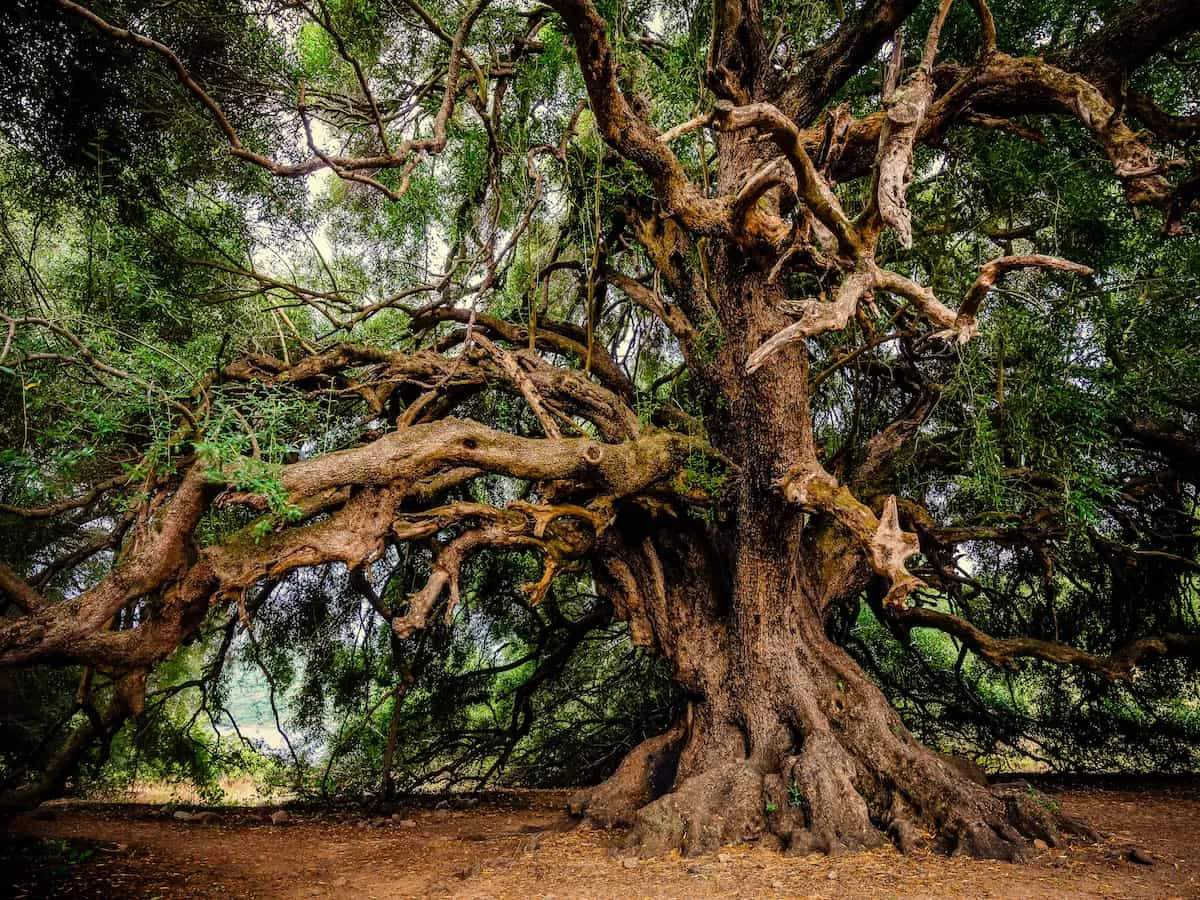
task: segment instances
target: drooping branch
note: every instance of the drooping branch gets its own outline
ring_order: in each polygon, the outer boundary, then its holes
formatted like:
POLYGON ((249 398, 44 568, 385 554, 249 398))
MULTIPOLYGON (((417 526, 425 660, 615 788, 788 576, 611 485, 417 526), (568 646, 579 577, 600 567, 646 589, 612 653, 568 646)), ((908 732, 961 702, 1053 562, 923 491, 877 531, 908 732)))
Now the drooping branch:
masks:
POLYGON ((37 777, 15 789, 0 794, 0 810, 12 811, 33 807, 45 799, 60 793, 87 751, 93 747, 96 741, 108 739, 130 716, 140 713, 144 704, 147 672, 143 670, 134 670, 123 675, 113 685, 109 699, 100 709, 93 708, 91 698, 80 698, 86 714, 79 725, 50 757, 42 762, 37 777))
POLYGON ((1035 658, 1056 664, 1080 667, 1111 680, 1123 680, 1132 676, 1137 666, 1145 660, 1160 657, 1180 657, 1200 661, 1200 635, 1168 634, 1137 639, 1107 656, 1090 653, 1061 643, 1026 637, 1004 638, 993 637, 963 618, 924 605, 887 608, 887 617, 907 628, 928 627, 947 633, 962 641, 987 662, 1000 668, 1013 669, 1018 658, 1035 658))
POLYGON ((182 578, 189 569, 188 550, 191 535, 208 505, 212 492, 204 470, 194 465, 186 473, 172 493, 160 495, 147 505, 120 564, 111 569, 95 586, 65 603, 51 604, 5 567, 5 592, 15 596, 23 595, 33 613, 5 623, 0 629, 0 664, 28 664, 43 657, 52 657, 78 636, 105 633, 113 636, 130 632, 114 633, 107 630, 109 622, 126 604, 155 590, 165 583, 182 578))
POLYGON ((542 426, 547 438, 561 438, 561 431, 547 409, 545 400, 527 375, 513 356, 480 334, 474 334, 472 339, 489 353, 515 385, 542 426))
POLYGON ((699 332, 683 310, 676 305, 670 305, 660 293, 642 284, 626 274, 616 271, 607 271, 604 277, 640 307, 648 311, 658 318, 678 340, 685 353, 692 351, 699 336, 699 332))

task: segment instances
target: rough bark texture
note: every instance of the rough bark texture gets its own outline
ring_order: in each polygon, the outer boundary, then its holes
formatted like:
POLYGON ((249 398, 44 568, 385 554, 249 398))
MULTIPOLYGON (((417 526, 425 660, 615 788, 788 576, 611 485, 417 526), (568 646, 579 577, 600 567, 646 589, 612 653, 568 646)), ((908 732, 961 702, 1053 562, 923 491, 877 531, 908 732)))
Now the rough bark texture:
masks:
MULTIPOLYGON (((664 654, 691 699, 688 714, 671 733, 638 746, 610 781, 574 799, 571 810, 600 826, 631 826, 626 842, 643 852, 705 853, 727 843, 762 841, 799 854, 874 847, 889 837, 906 852, 929 835, 946 852, 1019 860, 1029 839, 1057 842, 1063 829, 1082 834, 1088 829, 1052 811, 1026 786, 991 789, 965 767, 922 746, 855 662, 824 633, 827 614, 879 576, 909 590, 903 558, 915 550, 915 539, 882 565, 871 540, 890 526, 899 535, 894 500, 868 510, 817 463, 811 428, 806 350, 795 341, 844 325, 870 284, 890 281, 873 267, 873 246, 882 223, 869 217, 854 227, 819 181, 785 121, 770 107, 719 108, 718 194, 734 194, 764 171, 774 155, 741 131, 751 121, 770 134, 796 172, 795 190, 830 231, 830 248, 858 258, 864 285, 851 290, 839 322, 813 326, 835 303, 814 303, 797 325, 786 313, 787 297, 764 262, 730 241, 715 246, 708 259, 709 293, 722 326, 721 343, 708 376, 730 409, 710 430, 713 443, 737 467, 715 526, 686 533, 622 535, 626 550, 638 547, 639 565, 621 564, 611 584, 635 636, 664 654), (798 493, 780 489, 803 473, 798 493), (815 479, 830 490, 805 489, 815 479)), ((920 82, 921 106, 898 143, 885 124, 878 137, 880 156, 904 173, 929 102, 932 79, 920 82)), ((781 208, 778 183, 754 187, 757 212, 770 217, 781 208)), ((903 206, 904 185, 880 184, 879 216, 892 227, 908 227, 885 212, 883 192, 903 206)), ((915 298, 937 324, 954 326, 953 315, 931 295, 915 298)), ((922 68, 931 68, 937 35, 932 33, 922 68)), ((975 302, 963 308, 970 338, 975 302)))
MULTIPOLYGON (((1028 839, 1058 840, 1062 829, 1085 830, 1039 804, 1037 795, 1023 787, 989 790, 961 766, 921 746, 855 662, 825 635, 825 616, 872 572, 863 553, 832 518, 815 528, 807 515, 783 497, 775 484, 812 443, 803 426, 807 401, 801 349, 784 350, 755 375, 739 379, 726 428, 719 435, 719 448, 740 466, 720 522, 669 535, 623 534, 626 561, 635 546, 638 565, 621 565, 612 586, 638 637, 664 654, 691 699, 687 717, 673 731, 637 747, 608 782, 575 798, 571 810, 598 825, 629 827, 628 845, 650 855, 677 849, 688 855, 712 851, 724 844, 756 840, 792 852, 836 852, 877 846, 889 837, 906 851, 929 835, 946 852, 1010 859, 1021 859, 1028 839)), ((721 350, 732 366, 778 325, 777 292, 735 252, 714 261, 714 279, 724 287, 717 301, 746 311, 721 350)))
MULTIPOLYGON (((1018 860, 1028 839, 1040 838, 1054 845, 1062 830, 1085 831, 1046 807, 1025 785, 996 790, 981 785, 964 768, 919 744, 859 667, 824 635, 820 576, 795 555, 778 520, 765 516, 740 528, 726 610, 714 594, 681 623, 675 609, 645 610, 649 618, 671 622, 664 649, 691 698, 688 717, 671 732, 637 747, 608 782, 573 801, 573 811, 602 826, 632 826, 626 844, 648 854, 678 849, 688 855, 712 851, 724 844, 757 840, 796 853, 875 847, 889 836, 902 850, 912 849, 929 833, 944 851, 1018 860)), ((662 563, 665 578, 694 588, 674 566, 698 562, 690 557, 662 563)))

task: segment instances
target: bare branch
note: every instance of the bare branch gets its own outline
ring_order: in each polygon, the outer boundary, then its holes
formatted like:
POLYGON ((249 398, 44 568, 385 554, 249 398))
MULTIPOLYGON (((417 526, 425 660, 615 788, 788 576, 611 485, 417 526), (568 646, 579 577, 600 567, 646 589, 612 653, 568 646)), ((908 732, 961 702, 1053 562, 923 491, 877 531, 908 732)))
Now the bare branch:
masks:
POLYGON ((1052 256, 1035 254, 1001 257, 986 263, 960 306, 955 323, 960 335, 960 341, 976 331, 978 312, 983 300, 1002 274, 1015 269, 1032 267, 1064 271, 1086 276, 1094 273, 1090 267, 1052 256))
POLYGON ((45 519, 54 517, 70 510, 86 507, 93 503, 106 492, 128 483, 130 478, 126 473, 102 480, 77 497, 60 500, 40 507, 23 507, 0 503, 0 512, 30 519, 45 519))
POLYGON ((871 271, 865 267, 845 276, 838 288, 832 301, 826 302, 815 300, 806 301, 804 313, 798 321, 776 333, 754 350, 747 359, 745 369, 748 374, 757 370, 774 354, 788 344, 818 336, 826 332, 844 329, 857 308, 859 301, 874 283, 871 271))

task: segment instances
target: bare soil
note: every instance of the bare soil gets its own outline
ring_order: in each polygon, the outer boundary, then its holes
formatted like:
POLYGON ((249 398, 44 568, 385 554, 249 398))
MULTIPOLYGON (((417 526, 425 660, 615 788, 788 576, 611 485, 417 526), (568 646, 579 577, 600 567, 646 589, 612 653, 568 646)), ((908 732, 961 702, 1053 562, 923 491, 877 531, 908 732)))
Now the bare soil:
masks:
POLYGON ((563 792, 523 792, 493 796, 468 809, 433 809, 433 800, 398 807, 386 821, 361 811, 291 808, 289 824, 273 825, 265 808, 218 809, 215 823, 177 821, 170 808, 141 805, 55 804, 46 812, 12 817, 0 833, 0 896, 19 898, 242 898, 557 897, 1021 897, 1200 897, 1200 778, 1180 779, 1082 779, 1038 784, 1056 795, 1069 813, 1086 819, 1105 834, 1103 842, 1035 850, 1025 865, 945 857, 925 850, 906 858, 890 848, 831 857, 816 855, 790 857, 750 846, 727 848, 719 856, 635 858, 618 849, 619 834, 578 828, 562 813, 566 796, 563 792), (1134 846, 1150 853, 1150 865, 1129 860, 1134 846))

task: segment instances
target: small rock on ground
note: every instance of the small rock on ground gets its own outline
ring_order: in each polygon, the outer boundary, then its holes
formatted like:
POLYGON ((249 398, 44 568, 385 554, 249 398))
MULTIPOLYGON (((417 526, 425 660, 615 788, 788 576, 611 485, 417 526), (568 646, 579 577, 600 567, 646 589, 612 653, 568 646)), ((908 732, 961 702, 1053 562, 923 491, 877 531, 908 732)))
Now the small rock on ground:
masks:
POLYGON ((191 813, 184 811, 176 811, 173 815, 174 820, 191 823, 208 824, 219 822, 220 818, 216 813, 209 811, 204 811, 195 813, 191 813))
POLYGON ((470 865, 456 873, 456 877, 460 880, 468 880, 478 876, 482 871, 483 866, 479 860, 475 860, 470 865))
POLYGON ((275 825, 282 825, 290 822, 290 815, 284 810, 277 810, 271 814, 270 819, 271 823, 275 825))
POLYGON ((542 838, 542 833, 538 832, 530 835, 522 843, 522 849, 526 852, 534 852, 538 850, 540 846, 542 838))

